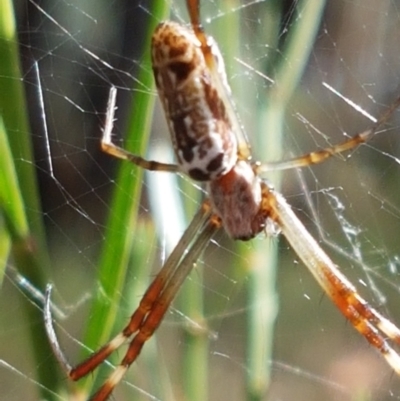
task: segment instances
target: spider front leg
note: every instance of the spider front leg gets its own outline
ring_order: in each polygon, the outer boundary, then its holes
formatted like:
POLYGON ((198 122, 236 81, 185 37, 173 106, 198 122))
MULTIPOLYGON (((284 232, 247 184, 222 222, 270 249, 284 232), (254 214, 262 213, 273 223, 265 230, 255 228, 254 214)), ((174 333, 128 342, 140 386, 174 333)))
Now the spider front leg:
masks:
POLYGON ((361 297, 355 288, 332 261, 302 224, 285 200, 283 196, 264 184, 263 193, 263 208, 268 211, 270 217, 280 228, 283 234, 297 254, 325 292, 344 316, 348 319, 355 329, 375 348, 379 351, 396 373, 400 376, 400 356, 391 346, 385 336, 400 345, 400 329, 368 304, 366 300, 361 297))
POLYGON ((102 151, 112 156, 120 159, 127 160, 144 169, 152 171, 162 171, 176 173, 180 172, 180 169, 178 165, 146 160, 140 156, 131 153, 115 145, 112 141, 112 132, 115 113, 116 105, 116 99, 117 89, 112 85, 110 92, 108 101, 105 125, 101 142, 101 147, 102 151))
POLYGON ((44 313, 46 331, 55 355, 70 378, 76 381, 90 373, 110 355, 122 345, 131 339, 127 352, 120 364, 91 399, 97 401, 106 400, 116 386, 121 380, 129 367, 136 359, 146 341, 150 339, 161 322, 165 314, 187 276, 191 271, 197 259, 221 224, 219 218, 212 214, 208 201, 205 201, 160 271, 148 288, 126 327, 109 342, 75 367, 71 367, 64 355, 59 344, 54 328, 50 308, 50 287, 46 293, 44 313))
MULTIPOLYGON (((212 237, 220 226, 220 221, 216 216, 212 216, 205 224, 191 248, 179 265, 169 277, 163 288, 157 294, 157 296, 152 303, 151 309, 149 309, 136 334, 131 341, 125 356, 120 364, 96 393, 92 397, 92 401, 103 401, 107 399, 115 387, 121 380, 130 366, 136 359, 140 352, 144 344, 154 333, 160 324, 166 312, 186 278, 193 268, 196 261, 212 237)), ((147 291, 141 302, 145 301, 147 291)))

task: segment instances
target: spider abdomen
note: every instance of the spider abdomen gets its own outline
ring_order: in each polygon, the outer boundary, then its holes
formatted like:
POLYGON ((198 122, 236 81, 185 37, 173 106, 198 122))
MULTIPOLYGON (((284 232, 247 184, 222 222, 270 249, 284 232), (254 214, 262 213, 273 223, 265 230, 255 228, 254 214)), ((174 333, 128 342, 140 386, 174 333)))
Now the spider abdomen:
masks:
MULTIPOLYGON (((237 143, 226 108, 204 58, 200 42, 191 29, 170 21, 159 24, 154 33, 152 41, 152 58, 153 70, 157 88, 165 113, 171 135, 176 157, 182 171, 197 181, 211 181, 230 171, 237 161, 237 143)), ((216 47, 213 51, 215 57, 219 56, 219 51, 216 47)))

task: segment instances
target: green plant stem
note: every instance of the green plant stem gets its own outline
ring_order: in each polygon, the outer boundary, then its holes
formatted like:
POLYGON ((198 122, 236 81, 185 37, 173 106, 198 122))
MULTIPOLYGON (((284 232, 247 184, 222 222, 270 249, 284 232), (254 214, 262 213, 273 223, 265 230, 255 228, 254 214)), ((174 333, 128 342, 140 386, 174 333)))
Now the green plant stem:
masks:
MULTIPOLYGON (((109 340, 118 313, 119 303, 123 290, 130 261, 136 269, 146 269, 142 261, 131 261, 132 248, 134 242, 141 189, 143 181, 143 171, 127 162, 120 162, 110 205, 110 211, 106 226, 104 244, 100 258, 97 283, 99 287, 89 312, 89 317, 83 342, 92 350, 109 340), (133 169, 136 174, 131 174, 133 169)), ((132 153, 144 155, 150 131, 155 96, 148 95, 153 91, 153 79, 151 69, 141 69, 137 78, 143 87, 147 88, 146 92, 140 91, 135 91, 132 101, 132 110, 125 139, 126 149, 132 153)), ((151 15, 143 43, 143 60, 150 61, 149 55, 151 36, 158 21, 162 20, 167 15, 168 7, 165 1, 160 0, 149 3, 149 15, 151 15)), ((89 392, 97 373, 96 371, 84 384, 83 389, 85 394, 89 392)))
MULTIPOLYGON (((8 147, 11 156, 5 160, 5 153, 2 154, 2 164, 7 163, 7 167, 2 167, 1 209, 3 220, 2 229, 6 228, 10 237, 6 239, 6 233, 2 232, 2 257, 1 262, 3 266, 11 249, 15 265, 21 274, 25 277, 38 289, 44 289, 48 270, 50 265, 45 244, 44 229, 41 219, 37 218, 41 211, 33 159, 29 123, 19 59, 18 42, 12 1, 3 0, 0 4, 0 111, 3 119, 1 147, 4 153, 8 147)), ((41 309, 29 302, 22 302, 26 315, 26 324, 29 328, 29 332, 36 363, 38 380, 42 385, 41 389, 42 397, 53 399, 55 395, 45 389, 56 390, 60 379, 57 373, 56 362, 48 344, 43 325, 37 323, 42 321, 41 309), (42 363, 45 355, 47 363, 42 363)))
MULTIPOLYGON (((274 83, 266 95, 265 101, 260 104, 266 105, 264 110, 260 112, 260 123, 256 139, 257 149, 262 149, 261 154, 264 160, 282 160, 283 130, 287 106, 300 80, 312 49, 324 7, 326 2, 318 0, 302 0, 296 6, 297 14, 291 27, 290 33, 284 45, 282 62, 274 68, 276 72, 273 77, 274 83)), ((277 311, 277 302, 275 292, 275 271, 273 267, 278 265, 277 239, 266 244, 256 240, 251 257, 252 265, 249 294, 249 303, 255 306, 250 309, 249 322, 248 357, 248 378, 247 382, 248 400, 262 400, 269 385, 270 360, 272 362, 272 349, 273 325, 277 311)), ((267 177, 278 191, 281 185, 281 175, 278 171, 267 177)), ((261 26, 269 26, 266 22, 261 26)), ((270 7, 277 7, 271 3, 270 7)))

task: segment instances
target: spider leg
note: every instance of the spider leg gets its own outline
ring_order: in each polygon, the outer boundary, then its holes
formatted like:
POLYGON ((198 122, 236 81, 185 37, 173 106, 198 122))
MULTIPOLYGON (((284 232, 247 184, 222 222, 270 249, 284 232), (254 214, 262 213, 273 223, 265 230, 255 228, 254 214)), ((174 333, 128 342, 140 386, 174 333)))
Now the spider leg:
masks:
POLYGON ((48 284, 46 287, 45 295, 44 310, 44 317, 46 333, 50 343, 52 349, 55 355, 63 370, 69 374, 72 368, 61 349, 54 328, 53 324, 53 320, 51 312, 51 297, 52 285, 48 284))
POLYGON ((194 219, 195 225, 190 224, 190 235, 186 232, 170 257, 167 261, 165 266, 153 282, 151 286, 144 296, 137 311, 133 315, 129 324, 120 335, 127 339, 135 332, 137 332, 130 343, 125 356, 121 362, 101 387, 93 396, 91 399, 95 401, 101 401, 106 400, 116 386, 121 380, 130 366, 136 359, 140 353, 144 344, 154 333, 160 324, 165 314, 187 276, 192 270, 196 261, 212 237, 221 225, 220 220, 214 215, 209 215, 199 214, 194 219), (188 244, 194 231, 197 231, 197 237, 192 243, 189 250, 185 253, 188 244), (196 218, 201 218, 202 228, 195 222, 196 218), (175 263, 177 255, 181 259, 178 264, 175 263), (173 264, 169 259, 174 259, 173 264))
POLYGON ((360 145, 370 140, 375 134, 388 120, 394 112, 400 105, 400 98, 399 96, 371 128, 361 133, 355 135, 343 142, 333 146, 298 157, 284 161, 259 164, 256 168, 257 173, 261 173, 270 171, 283 170, 302 167, 314 164, 318 164, 333 156, 355 148, 360 145))
POLYGON ((106 120, 101 143, 101 148, 103 152, 120 159, 127 160, 144 169, 152 171, 162 171, 176 173, 180 172, 180 169, 178 165, 146 160, 140 156, 131 153, 122 148, 115 145, 112 141, 112 133, 116 104, 116 97, 117 89, 113 85, 110 90, 107 108, 106 120))
POLYGON ((201 25, 200 18, 200 7, 199 0, 188 0, 186 1, 187 5, 187 11, 188 9, 191 25, 195 31, 197 37, 197 34, 196 30, 203 30, 201 25))
POLYGON ((367 341, 381 353, 396 373, 400 375, 400 356, 387 342, 382 333, 400 345, 400 329, 374 309, 359 295, 356 289, 341 272, 305 228, 282 196, 264 184, 263 193, 263 206, 273 221, 278 224, 287 240, 323 289, 342 313, 351 323, 357 331, 365 337, 367 341))
POLYGON ((208 201, 205 201, 163 266, 143 296, 139 306, 133 314, 127 326, 108 343, 90 356, 86 360, 74 367, 69 364, 62 351, 54 330, 50 308, 50 286, 46 292, 45 307, 44 314, 46 331, 54 352, 61 365, 72 380, 78 380, 92 371, 117 349, 136 333, 131 342, 125 357, 109 378, 93 397, 95 401, 105 400, 112 391, 115 386, 122 378, 127 369, 136 359, 145 343, 153 334, 161 322, 163 317, 186 277, 192 269, 196 260, 214 234, 221 225, 220 221, 216 216, 212 215, 208 201))

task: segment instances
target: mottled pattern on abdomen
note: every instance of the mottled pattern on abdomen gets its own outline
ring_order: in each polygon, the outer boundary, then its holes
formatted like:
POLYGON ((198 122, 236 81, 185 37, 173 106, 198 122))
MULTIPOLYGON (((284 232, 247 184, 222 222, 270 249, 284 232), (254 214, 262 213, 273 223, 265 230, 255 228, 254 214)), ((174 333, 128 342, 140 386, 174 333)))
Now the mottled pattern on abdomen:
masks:
MULTIPOLYGON (((153 36, 152 56, 153 68, 157 89, 165 111, 177 160, 183 171, 192 178, 199 181, 208 181, 213 180, 230 171, 237 161, 237 142, 223 102, 205 62, 200 43, 192 31, 178 24, 171 22, 164 22, 158 26, 153 36)), ((216 56, 220 53, 215 48, 216 56)))

